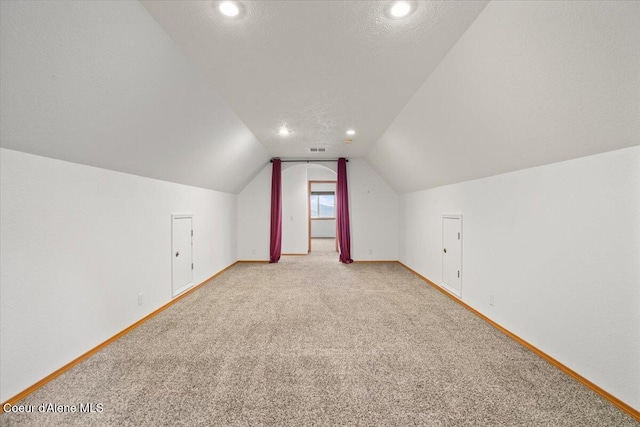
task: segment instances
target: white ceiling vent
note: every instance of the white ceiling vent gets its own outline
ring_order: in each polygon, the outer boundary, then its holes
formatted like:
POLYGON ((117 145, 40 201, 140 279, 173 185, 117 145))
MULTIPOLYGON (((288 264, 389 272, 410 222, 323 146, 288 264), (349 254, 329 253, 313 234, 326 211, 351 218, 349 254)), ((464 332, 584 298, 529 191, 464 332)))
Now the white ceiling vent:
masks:
POLYGON ((311 149, 310 147, 310 152, 325 152, 326 150, 326 148, 320 148, 312 147, 311 149))

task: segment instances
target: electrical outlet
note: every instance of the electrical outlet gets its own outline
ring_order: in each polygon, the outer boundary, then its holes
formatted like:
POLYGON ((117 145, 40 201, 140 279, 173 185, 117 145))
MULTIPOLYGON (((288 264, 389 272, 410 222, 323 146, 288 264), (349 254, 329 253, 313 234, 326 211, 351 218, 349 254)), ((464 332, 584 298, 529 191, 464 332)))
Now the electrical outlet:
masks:
POLYGON ((372 249, 369 249, 369 253, 371 256, 372 252, 372 249))
POLYGON ((489 304, 490 306, 494 306, 494 296, 495 295, 491 294, 489 296, 489 304))
POLYGON ((143 304, 143 293, 139 293, 138 296, 138 306, 144 305, 143 304))
POLYGON ((256 249, 252 249, 252 254, 255 255, 256 253, 256 249))

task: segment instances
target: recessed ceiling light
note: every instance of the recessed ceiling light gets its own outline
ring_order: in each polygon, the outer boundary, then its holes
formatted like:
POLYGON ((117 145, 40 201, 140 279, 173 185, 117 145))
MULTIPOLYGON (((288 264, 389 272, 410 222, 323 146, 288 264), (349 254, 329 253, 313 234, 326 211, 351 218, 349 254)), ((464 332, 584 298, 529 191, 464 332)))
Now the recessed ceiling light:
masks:
POLYGON ((286 126, 282 126, 281 128, 280 126, 279 133, 281 135, 287 135, 291 133, 291 132, 286 126))
POLYGON ((351 130, 347 130, 346 134, 351 136, 355 135, 356 131, 355 133, 355 130, 349 129, 351 130))
POLYGON ((230 1, 222 1, 224 2, 220 3, 219 8, 220 12, 226 16, 230 17, 234 17, 238 15, 239 13, 239 8, 236 2, 230 1))
POLYGON ((412 8, 410 3, 406 1, 397 1, 390 7, 389 12, 393 18, 401 18, 406 16, 410 13, 412 8))

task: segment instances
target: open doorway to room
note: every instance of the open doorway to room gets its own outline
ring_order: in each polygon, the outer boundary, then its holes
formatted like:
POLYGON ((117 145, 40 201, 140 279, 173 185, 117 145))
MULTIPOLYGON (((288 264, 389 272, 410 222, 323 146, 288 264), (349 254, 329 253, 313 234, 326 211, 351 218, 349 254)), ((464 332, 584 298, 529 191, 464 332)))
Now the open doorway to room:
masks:
MULTIPOLYGON (((316 188, 314 183, 314 190, 335 192, 337 188, 336 180, 337 176, 336 172, 329 166, 306 163, 298 164, 289 161, 282 169, 282 238, 281 255, 307 255, 311 249, 311 235, 310 230, 313 225, 310 218, 310 181, 318 182, 327 181, 330 187, 316 188)), ((327 244, 327 240, 335 240, 335 220, 325 219, 313 222, 326 221, 325 227, 330 227, 332 233, 319 244, 327 244)), ((322 216, 326 218, 327 216, 335 218, 335 212, 327 214, 328 201, 323 196, 322 205, 322 216)), ((319 249, 318 245, 314 245, 313 250, 319 249)))
POLYGON ((308 196, 309 206, 308 210, 309 232, 308 243, 308 251, 329 252, 338 252, 336 236, 336 180, 326 180, 310 181, 308 187, 308 196))

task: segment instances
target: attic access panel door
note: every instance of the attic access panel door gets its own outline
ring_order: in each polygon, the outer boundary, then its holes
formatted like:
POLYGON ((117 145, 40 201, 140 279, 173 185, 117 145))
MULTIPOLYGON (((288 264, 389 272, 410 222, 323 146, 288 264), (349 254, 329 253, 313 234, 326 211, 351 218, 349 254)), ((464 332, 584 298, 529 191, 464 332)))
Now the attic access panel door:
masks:
POLYGON ((456 214, 454 215, 443 215, 442 220, 443 239, 442 248, 442 269, 443 273, 442 282, 444 288, 455 295, 461 298, 462 254, 461 246, 462 230, 461 224, 462 220, 462 215, 456 214))
POLYGON ((193 286, 192 235, 193 237, 192 218, 192 214, 172 214, 172 297, 176 296, 193 286))

